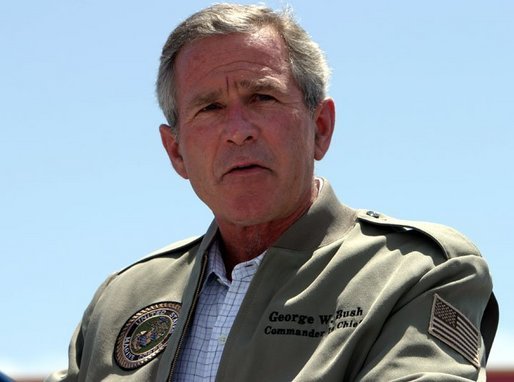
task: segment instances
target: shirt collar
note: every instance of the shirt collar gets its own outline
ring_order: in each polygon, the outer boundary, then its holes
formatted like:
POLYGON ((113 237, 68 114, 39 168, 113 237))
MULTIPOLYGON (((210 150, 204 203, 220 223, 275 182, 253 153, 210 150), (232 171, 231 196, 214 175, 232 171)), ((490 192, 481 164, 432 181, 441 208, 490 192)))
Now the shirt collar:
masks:
MULTIPOLYGON (((215 277, 228 287, 231 283, 226 274, 226 270, 223 259, 218 240, 214 240, 209 248, 208 255, 208 260, 204 285, 210 278, 215 277)), ((256 271, 265 256, 266 252, 265 250, 262 254, 248 261, 237 264, 232 271, 232 280, 240 268, 247 267, 253 267, 256 271)))

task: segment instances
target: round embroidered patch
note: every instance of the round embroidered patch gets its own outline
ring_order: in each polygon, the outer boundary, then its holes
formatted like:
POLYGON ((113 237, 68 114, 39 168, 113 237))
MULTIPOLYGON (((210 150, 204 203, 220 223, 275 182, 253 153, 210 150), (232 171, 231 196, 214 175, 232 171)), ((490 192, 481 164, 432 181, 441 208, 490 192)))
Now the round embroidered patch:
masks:
POLYGON ((142 366, 154 358, 162 351, 166 348, 170 336, 174 332, 179 315, 181 304, 174 302, 161 302, 150 305, 139 311, 129 318, 121 330, 117 338, 114 352, 116 361, 121 368, 128 370, 134 369, 142 366))

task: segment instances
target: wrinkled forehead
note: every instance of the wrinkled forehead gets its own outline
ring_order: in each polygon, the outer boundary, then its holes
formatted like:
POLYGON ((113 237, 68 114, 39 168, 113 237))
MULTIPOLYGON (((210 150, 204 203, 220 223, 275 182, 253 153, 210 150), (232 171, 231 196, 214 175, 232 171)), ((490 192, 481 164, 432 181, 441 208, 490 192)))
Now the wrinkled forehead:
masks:
POLYGON ((246 55, 250 60, 255 54, 261 55, 263 59, 279 59, 284 63, 289 63, 289 60, 284 40, 278 32, 272 27, 266 26, 247 33, 233 33, 212 35, 196 39, 183 45, 177 54, 175 65, 175 72, 179 71, 184 68, 179 66, 185 61, 190 64, 204 62, 209 58, 215 56, 228 56, 232 55, 241 59, 246 55))
POLYGON ((245 72, 254 74, 256 77, 272 75, 289 77, 291 72, 285 44, 280 36, 275 30, 268 28, 249 34, 237 33, 212 36, 197 40, 187 44, 179 53, 175 65, 175 74, 177 91, 180 87, 184 90, 185 85, 191 86, 199 82, 213 77, 218 73, 245 72))

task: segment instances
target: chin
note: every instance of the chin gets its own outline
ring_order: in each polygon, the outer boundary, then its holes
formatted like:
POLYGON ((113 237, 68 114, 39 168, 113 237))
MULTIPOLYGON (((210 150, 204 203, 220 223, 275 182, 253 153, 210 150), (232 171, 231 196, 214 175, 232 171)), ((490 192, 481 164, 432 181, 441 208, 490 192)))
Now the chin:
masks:
POLYGON ((248 227, 260 225, 268 223, 274 220, 268 217, 248 215, 248 214, 243 216, 239 215, 226 217, 222 220, 231 224, 242 227, 248 227))
POLYGON ((222 213, 217 215, 215 212, 215 216, 219 217, 221 221, 234 225, 243 227, 254 226, 268 223, 274 220, 274 215, 270 211, 262 210, 262 206, 259 210, 249 208, 249 206, 247 206, 234 211, 230 211, 229 209, 224 209, 222 213))

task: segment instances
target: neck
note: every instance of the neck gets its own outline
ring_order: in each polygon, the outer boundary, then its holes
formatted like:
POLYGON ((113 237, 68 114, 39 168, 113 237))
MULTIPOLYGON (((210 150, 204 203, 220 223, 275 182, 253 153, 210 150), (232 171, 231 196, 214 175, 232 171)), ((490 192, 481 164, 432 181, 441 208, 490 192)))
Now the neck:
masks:
POLYGON ((221 239, 220 244, 227 273, 227 276, 231 274, 233 268, 238 264, 242 262, 248 261, 258 256, 271 247, 274 242, 310 208, 318 193, 318 187, 314 186, 310 198, 292 213, 284 218, 265 223, 248 226, 244 226, 218 221, 221 239))

